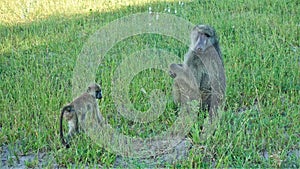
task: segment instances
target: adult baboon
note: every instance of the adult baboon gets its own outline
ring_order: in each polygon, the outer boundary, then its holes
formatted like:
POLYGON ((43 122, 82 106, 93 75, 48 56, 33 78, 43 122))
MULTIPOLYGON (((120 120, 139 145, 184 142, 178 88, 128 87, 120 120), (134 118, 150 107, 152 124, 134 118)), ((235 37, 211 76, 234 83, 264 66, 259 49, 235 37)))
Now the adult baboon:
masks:
MULTIPOLYGON (((185 56, 183 64, 178 64, 178 66, 186 65, 194 76, 199 89, 202 110, 208 110, 211 120, 216 114, 217 109, 224 100, 225 94, 226 83, 224 66, 222 57, 217 36, 215 30, 211 27, 207 25, 198 25, 193 28, 191 35, 191 42, 189 50, 185 56)), ((177 101, 176 94, 175 96, 174 96, 177 101)), ((176 81, 175 83, 174 83, 176 88, 176 81)), ((172 74, 171 72, 171 77, 173 77, 172 74)))
POLYGON ((102 92, 100 86, 96 84, 93 84, 88 87, 87 91, 75 99, 70 103, 62 108, 61 112, 60 121, 60 137, 62 144, 66 146, 68 149, 69 145, 70 144, 66 142, 64 138, 63 131, 63 118, 65 118, 68 122, 69 127, 69 131, 67 137, 69 140, 75 132, 78 132, 79 127, 84 129, 85 127, 85 120, 87 113, 91 113, 95 117, 98 122, 103 121, 102 116, 99 117, 98 115, 101 115, 99 111, 97 100, 102 98, 102 92))

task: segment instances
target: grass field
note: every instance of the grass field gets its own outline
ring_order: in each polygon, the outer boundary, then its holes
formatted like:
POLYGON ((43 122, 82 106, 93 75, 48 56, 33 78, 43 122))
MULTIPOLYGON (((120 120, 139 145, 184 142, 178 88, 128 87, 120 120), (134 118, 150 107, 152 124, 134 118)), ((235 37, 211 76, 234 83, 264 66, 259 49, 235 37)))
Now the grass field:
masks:
MULTIPOLYGON (((50 168, 56 167, 91 166, 99 165, 111 168, 117 155, 105 150, 83 134, 78 135, 70 149, 63 149, 59 139, 59 117, 61 107, 72 100, 72 79, 76 60, 88 38, 97 30, 115 20, 135 13, 152 11, 171 14, 182 18, 195 24, 204 23, 214 26, 218 33, 226 71, 227 81, 225 112, 214 135, 205 140, 199 140, 198 123, 192 128, 189 137, 194 141, 194 147, 191 151, 188 159, 170 166, 176 168, 197 167, 261 167, 284 168, 289 167, 300 168, 300 5, 298 0, 274 1, 261 0, 243 1, 239 0, 223 1, 208 0, 198 1, 149 1, 143 0, 129 1, 59 0, 20 0, 5 0, 0 2, 0 140, 1 166, 15 167, 22 157, 29 154, 37 155, 33 159, 25 161, 25 166, 30 168, 40 166, 50 168), (48 159, 38 157, 39 153, 47 154, 48 159)), ((175 106, 172 100, 171 90, 172 80, 166 72, 158 70, 146 70, 135 76, 130 85, 130 98, 136 109, 143 111, 149 109, 149 97, 140 90, 144 89, 148 93, 154 89, 160 89, 166 94, 167 104, 165 112, 155 121, 144 124, 135 123, 122 117, 117 111, 111 96, 112 75, 122 60, 133 53, 147 47, 158 48, 171 52, 182 59, 189 47, 171 37, 155 34, 141 34, 123 40, 115 45, 106 55, 96 73, 96 81, 102 83, 104 99, 99 102, 100 109, 111 125, 125 135, 144 137, 154 135, 169 127, 176 120, 175 106)))

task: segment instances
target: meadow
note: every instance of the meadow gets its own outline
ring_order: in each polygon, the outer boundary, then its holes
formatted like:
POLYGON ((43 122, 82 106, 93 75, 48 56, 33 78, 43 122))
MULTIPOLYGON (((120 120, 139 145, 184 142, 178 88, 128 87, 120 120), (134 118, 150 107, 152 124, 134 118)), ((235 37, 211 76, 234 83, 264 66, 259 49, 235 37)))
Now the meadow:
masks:
MULTIPOLYGON (((20 0, 2 0, 0 5, 0 141, 1 167, 15 167, 22 162, 28 168, 41 167, 49 168, 66 167, 112 167, 117 155, 94 143, 90 138, 83 134, 77 135, 70 149, 63 148, 59 139, 59 117, 61 107, 72 100, 72 78, 77 59, 84 45, 97 30, 115 20, 135 13, 156 12, 174 15, 195 24, 211 24, 217 31, 223 56, 227 81, 225 110, 214 134, 203 141, 200 136, 201 119, 193 126, 188 136, 193 142, 194 146, 187 159, 166 166, 173 168, 221 168, 236 167, 251 168, 255 167, 266 168, 300 168, 300 5, 297 0, 275 1, 261 0, 243 1, 239 0, 221 1, 212 0, 182 1, 113 0, 109 1, 79 0, 20 0), (35 157, 24 161, 19 159, 28 155, 35 157)), ((148 69, 137 74, 129 84, 129 97, 135 108, 143 112, 149 109, 149 93, 155 89, 161 90, 166 96, 166 108, 160 117, 150 123, 136 123, 125 118, 117 111, 111 94, 112 76, 124 59, 136 51, 150 47, 164 50, 172 53, 182 60, 189 47, 172 37, 157 34, 139 34, 120 41, 109 50, 98 67, 95 80, 102 84, 104 98, 99 103, 102 114, 116 130, 126 135, 144 138, 157 134, 167 129, 176 119, 176 107, 172 99, 172 80, 164 70, 148 69)), ((142 168, 148 166, 135 166, 142 168)))

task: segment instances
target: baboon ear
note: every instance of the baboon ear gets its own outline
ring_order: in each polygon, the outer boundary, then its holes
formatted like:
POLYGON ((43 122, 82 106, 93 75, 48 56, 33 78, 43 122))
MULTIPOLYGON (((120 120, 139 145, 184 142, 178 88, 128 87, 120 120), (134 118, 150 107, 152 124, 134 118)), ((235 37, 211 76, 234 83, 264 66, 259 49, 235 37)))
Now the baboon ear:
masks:
POLYGON ((90 92, 91 91, 91 87, 89 86, 87 90, 87 92, 90 92))
POLYGON ((192 31, 196 30, 197 28, 198 30, 198 25, 197 25, 193 27, 192 31))

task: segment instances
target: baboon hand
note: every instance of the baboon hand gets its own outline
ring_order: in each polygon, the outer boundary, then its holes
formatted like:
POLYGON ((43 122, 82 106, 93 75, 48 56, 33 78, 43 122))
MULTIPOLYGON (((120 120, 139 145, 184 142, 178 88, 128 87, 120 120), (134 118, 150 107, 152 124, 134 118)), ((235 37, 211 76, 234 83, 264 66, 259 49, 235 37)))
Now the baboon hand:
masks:
POLYGON ((175 78, 176 77, 176 73, 170 70, 169 73, 169 74, 171 78, 175 78))
POLYGON ((176 64, 174 63, 170 65, 170 67, 169 74, 171 78, 175 78, 177 75, 175 72, 177 71, 178 73, 179 68, 181 70, 183 66, 182 64, 176 64))

